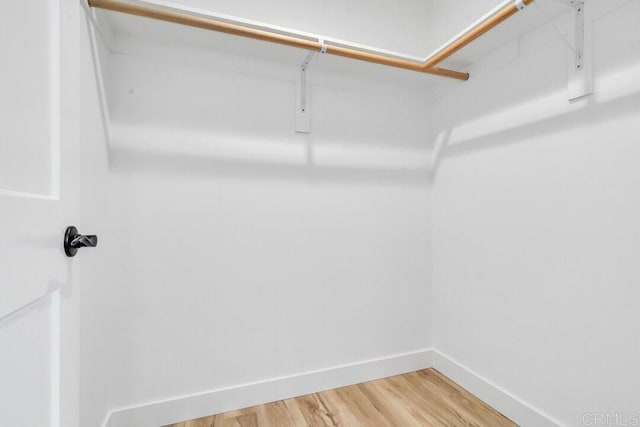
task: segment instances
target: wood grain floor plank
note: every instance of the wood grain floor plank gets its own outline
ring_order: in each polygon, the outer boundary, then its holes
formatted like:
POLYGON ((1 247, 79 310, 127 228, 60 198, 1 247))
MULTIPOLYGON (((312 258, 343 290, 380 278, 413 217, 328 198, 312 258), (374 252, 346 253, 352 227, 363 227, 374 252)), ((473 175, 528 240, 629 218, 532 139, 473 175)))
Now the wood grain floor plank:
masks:
POLYGON ((256 408, 249 408, 217 415, 214 416, 214 427, 259 427, 256 410, 256 408))
POLYGON ((285 403, 297 425, 298 426, 331 427, 336 426, 336 422, 332 413, 326 408, 325 403, 318 398, 318 394, 313 394, 293 399, 286 400, 285 403))
POLYGON ((375 382, 365 383, 358 386, 366 397, 385 417, 393 426, 419 427, 433 424, 419 411, 415 411, 411 403, 402 397, 402 391, 395 388, 385 381, 373 381, 375 382))
POLYGON ((405 378, 414 386, 415 393, 420 393, 431 403, 430 410, 436 414, 440 420, 446 420, 460 426, 468 426, 489 425, 494 426, 494 424, 478 424, 473 416, 466 409, 461 403, 456 393, 445 389, 441 389, 428 381, 425 381, 416 373, 405 378))
POLYGON ((432 399, 438 401, 440 406, 447 409, 448 417, 458 420, 459 425, 481 426, 488 425, 498 427, 509 426, 513 426, 512 422, 476 397, 434 369, 419 371, 408 377, 417 387, 422 389, 430 395, 432 399))
POLYGON ((402 376, 394 377, 388 379, 390 386, 401 392, 402 399, 408 401, 412 407, 422 416, 426 419, 426 425, 433 426, 439 426, 460 425, 451 422, 451 418, 446 406, 438 395, 430 392, 427 393, 415 383, 415 373, 411 373, 402 376))
POLYGON ((372 427, 517 427, 517 425, 435 369, 428 369, 416 372, 271 403, 176 424, 168 427, 372 427))
POLYGON ((183 427, 213 427, 214 418, 213 416, 209 416, 207 417, 201 418, 185 422, 183 427))
POLYGON ((258 415, 258 425, 261 427, 296 427, 295 421, 286 405, 282 400, 257 407, 256 411, 258 415))
POLYGON ((394 427, 376 407, 356 385, 332 390, 318 394, 319 399, 325 402, 325 405, 334 416, 333 418, 338 426, 365 426, 394 427))

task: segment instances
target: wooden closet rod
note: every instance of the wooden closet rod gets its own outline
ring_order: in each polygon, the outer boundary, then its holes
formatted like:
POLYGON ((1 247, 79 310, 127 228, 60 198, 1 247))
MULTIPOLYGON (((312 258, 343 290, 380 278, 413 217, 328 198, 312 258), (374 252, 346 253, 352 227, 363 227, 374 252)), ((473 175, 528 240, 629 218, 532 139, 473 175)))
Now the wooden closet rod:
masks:
POLYGON ((423 67, 428 69, 437 65, 469 44, 523 9, 535 0, 508 0, 497 7, 486 16, 482 18, 466 30, 457 36, 428 57, 423 64, 423 67))
POLYGON ((477 23, 430 56, 423 62, 415 61, 333 44, 325 44, 321 41, 294 35, 284 34, 277 32, 229 22, 177 12, 157 7, 149 7, 113 0, 88 0, 88 4, 92 7, 174 23, 208 30, 230 34, 313 51, 321 51, 325 48, 325 53, 339 56, 399 68, 462 80, 468 80, 470 74, 436 67, 437 65, 476 39, 516 13, 535 0, 509 0, 499 7, 486 18, 477 23))

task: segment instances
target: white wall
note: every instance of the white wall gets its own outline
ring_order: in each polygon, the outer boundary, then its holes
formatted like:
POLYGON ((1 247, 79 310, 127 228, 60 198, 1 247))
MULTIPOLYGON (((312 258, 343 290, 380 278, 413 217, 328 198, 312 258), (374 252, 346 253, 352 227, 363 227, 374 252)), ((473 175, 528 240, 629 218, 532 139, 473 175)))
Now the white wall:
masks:
MULTIPOLYGON (((640 2, 635 1, 594 21, 595 96, 585 102, 569 106, 566 96, 567 52, 548 27, 519 41, 520 57, 491 71, 477 72, 467 86, 441 98, 433 107, 436 136, 447 143, 440 156, 434 191, 434 347, 565 426, 583 425, 583 413, 597 412, 638 414, 640 398, 640 338, 640 269, 636 254, 640 253, 640 180, 638 135, 640 131, 640 34, 637 30, 640 2)), ((491 63, 477 67, 491 70, 491 63)))
POLYGON ((80 36, 81 96, 80 103, 80 150, 81 162, 80 199, 80 229, 97 234, 99 239, 99 246, 91 251, 82 252, 82 257, 77 257, 81 267, 80 374, 80 426, 100 426, 117 391, 114 384, 126 380, 128 373, 118 371, 115 362, 122 347, 114 340, 119 336, 125 336, 126 328, 120 321, 119 306, 122 295, 121 290, 127 286, 127 272, 120 268, 124 254, 117 243, 124 239, 127 220, 117 200, 118 183, 117 178, 109 173, 108 130, 99 89, 99 78, 95 71, 100 60, 105 68, 108 51, 91 29, 83 11, 81 15, 80 36), (92 41, 96 42, 95 47, 95 57, 92 50, 92 41))
MULTIPOLYGON (((640 69, 637 33, 638 1, 596 20, 596 95, 586 103, 569 105, 566 100, 567 51, 547 27, 519 41, 519 56, 508 63, 510 48, 477 66, 468 84, 446 83, 431 93, 436 102, 427 110, 424 86, 399 71, 398 83, 323 70, 313 75, 311 136, 294 134, 294 85, 297 69, 290 65, 125 36, 115 41, 124 54, 102 52, 111 120, 106 139, 88 44, 84 44, 82 226, 100 234, 100 249, 82 254, 82 425, 98 425, 110 411, 261 380, 414 351, 432 346, 564 425, 580 425, 584 411, 636 411, 639 346, 636 281, 640 273, 631 258, 638 248, 638 200, 632 186, 640 180, 634 161, 640 87, 634 78, 640 69), (426 175, 431 140, 447 142, 437 162, 432 243, 431 184, 426 175)), ((402 50, 401 31, 393 32, 394 45, 385 45, 386 35, 368 29, 354 35, 326 25, 325 15, 303 14, 310 27, 277 21, 258 9, 236 10, 237 1, 218 11, 402 50)), ((359 16, 354 2, 331 25, 359 16)), ((365 22, 380 22, 388 11, 378 4, 377 14, 365 22)), ((413 25, 426 15, 415 12, 408 21, 413 25)))
POLYGON ((146 40, 126 40, 127 46, 143 48, 142 54, 107 54, 105 67, 111 120, 109 142, 105 141, 90 57, 85 56, 83 122, 83 226, 100 234, 100 248, 83 257, 82 336, 82 426, 98 425, 111 410, 262 380, 430 348, 430 312, 424 309, 430 299, 430 201, 426 112, 422 88, 327 73, 316 73, 312 90, 312 136, 294 133, 295 67, 179 46, 169 47, 146 40))

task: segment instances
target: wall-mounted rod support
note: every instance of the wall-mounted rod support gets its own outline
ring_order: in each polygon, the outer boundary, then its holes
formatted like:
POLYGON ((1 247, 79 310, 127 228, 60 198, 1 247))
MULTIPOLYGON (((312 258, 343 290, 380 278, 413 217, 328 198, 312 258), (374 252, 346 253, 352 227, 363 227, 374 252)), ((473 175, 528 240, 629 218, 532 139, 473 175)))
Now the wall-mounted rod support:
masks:
POLYGON ((300 69, 301 77, 300 76, 301 84, 301 91, 300 108, 302 113, 305 113, 307 108, 307 103, 308 81, 307 77, 310 64, 317 54, 318 53, 312 50, 307 56, 303 62, 300 69))
POLYGON ((575 58, 575 66, 577 70, 581 70, 584 65, 585 22, 584 15, 584 1, 571 1, 572 4, 575 9, 575 52, 574 50, 575 58))
POLYGON ((311 50, 305 58, 300 67, 300 72, 296 84, 296 123, 296 132, 310 134, 310 107, 309 103, 310 85, 310 64, 319 53, 311 50))
POLYGON ((278 32, 265 27, 264 29, 235 22, 229 22, 168 9, 160 7, 151 7, 114 0, 88 0, 88 4, 94 7, 199 28, 230 34, 317 52, 323 51, 329 54, 399 68, 462 80, 468 80, 470 74, 462 72, 439 68, 438 64, 464 47, 520 10, 522 6, 530 4, 534 0, 508 0, 488 16, 455 38, 447 44, 428 57, 423 62, 366 50, 322 40, 314 37, 306 37, 292 33, 278 32))

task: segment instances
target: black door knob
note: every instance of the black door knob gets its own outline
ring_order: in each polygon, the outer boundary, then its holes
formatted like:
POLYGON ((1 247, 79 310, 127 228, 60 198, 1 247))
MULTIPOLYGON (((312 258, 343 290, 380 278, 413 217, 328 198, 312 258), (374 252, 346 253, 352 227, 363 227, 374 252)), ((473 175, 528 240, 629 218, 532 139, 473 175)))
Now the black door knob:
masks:
POLYGON ((97 247, 98 239, 96 235, 85 235, 79 234, 77 228, 74 226, 69 226, 66 230, 64 238, 64 249, 67 256, 71 257, 75 256, 79 248, 86 247, 97 247))

